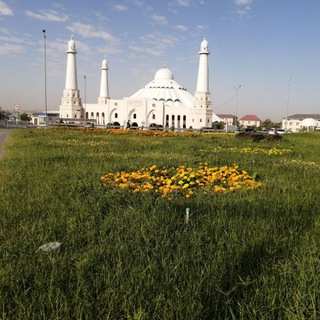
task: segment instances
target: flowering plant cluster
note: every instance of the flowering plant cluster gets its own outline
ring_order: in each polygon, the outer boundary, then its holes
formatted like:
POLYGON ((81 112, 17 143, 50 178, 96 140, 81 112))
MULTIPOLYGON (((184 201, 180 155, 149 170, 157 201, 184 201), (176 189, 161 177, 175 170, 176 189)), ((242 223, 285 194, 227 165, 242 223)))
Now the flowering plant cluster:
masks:
POLYGON ((109 173, 101 177, 101 181, 105 187, 111 187, 123 190, 127 189, 137 193, 142 193, 151 192, 163 198, 167 197, 171 200, 173 195, 182 195, 189 199, 193 194, 198 193, 208 194, 229 192, 237 190, 252 190, 261 187, 262 183, 257 181, 245 171, 239 170, 238 165, 218 167, 208 167, 208 163, 200 163, 198 168, 196 169, 182 165, 176 168, 175 167, 167 168, 165 167, 159 168, 155 165, 148 168, 143 168, 137 171, 129 172, 125 172, 109 173))
POLYGON ((283 155, 283 154, 292 152, 292 150, 287 148, 282 148, 282 149, 274 147, 272 148, 267 149, 258 147, 241 147, 243 148, 235 147, 228 147, 218 146, 213 149, 213 152, 225 152, 225 151, 237 153, 245 153, 258 154, 277 155, 283 155))
POLYGON ((310 169, 318 171, 320 171, 320 165, 316 163, 311 161, 295 160, 291 160, 289 161, 284 159, 279 163, 282 165, 293 167, 297 167, 310 169))
POLYGON ((135 130, 113 129, 94 128, 78 127, 62 127, 64 126, 58 127, 58 126, 53 128, 56 130, 73 130, 82 131, 86 133, 101 133, 113 135, 127 135, 150 136, 156 136, 171 137, 182 136, 186 137, 195 136, 199 136, 199 133, 197 133, 190 131, 177 132, 173 131, 163 130, 135 130))

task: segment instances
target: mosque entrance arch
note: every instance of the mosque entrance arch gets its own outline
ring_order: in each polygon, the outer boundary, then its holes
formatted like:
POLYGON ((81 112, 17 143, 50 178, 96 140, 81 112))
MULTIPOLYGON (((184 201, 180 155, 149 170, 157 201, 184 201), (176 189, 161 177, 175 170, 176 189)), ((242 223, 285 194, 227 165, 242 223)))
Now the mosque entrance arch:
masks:
POLYGON ((130 127, 132 129, 138 129, 138 126, 137 122, 133 122, 130 127))
POLYGON ((119 129, 120 127, 120 123, 118 122, 113 122, 112 124, 114 128, 115 129, 119 129))

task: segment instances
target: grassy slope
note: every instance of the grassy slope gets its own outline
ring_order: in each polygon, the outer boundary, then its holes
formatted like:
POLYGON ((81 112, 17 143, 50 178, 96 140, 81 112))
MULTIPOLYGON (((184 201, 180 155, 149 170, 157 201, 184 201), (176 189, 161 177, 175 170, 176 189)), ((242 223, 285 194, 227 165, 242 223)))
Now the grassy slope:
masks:
POLYGON ((3 319, 21 318, 148 319, 268 319, 319 318, 319 287, 320 265, 318 251, 320 223, 318 202, 320 169, 307 164, 312 160, 320 166, 319 149, 319 134, 295 134, 280 142, 261 142, 257 145, 262 148, 292 148, 293 152, 282 156, 234 152, 213 152, 219 146, 230 147, 257 146, 251 142, 239 140, 230 135, 206 135, 186 138, 115 136, 67 131, 37 131, 21 130, 12 132, 1 163, 0 244, 0 305, 3 319), (154 198, 148 194, 132 196, 101 188, 100 176, 109 172, 132 171, 153 164, 171 166, 185 164, 197 167, 200 161, 207 161, 211 166, 236 164, 251 174, 255 173, 265 186, 255 191, 168 201, 154 198), (61 249, 46 253, 37 251, 38 246, 51 241, 62 241, 61 249), (188 227, 184 223, 185 207, 191 207, 191 219, 188 227), (295 166, 283 165, 283 159, 304 161, 295 166))

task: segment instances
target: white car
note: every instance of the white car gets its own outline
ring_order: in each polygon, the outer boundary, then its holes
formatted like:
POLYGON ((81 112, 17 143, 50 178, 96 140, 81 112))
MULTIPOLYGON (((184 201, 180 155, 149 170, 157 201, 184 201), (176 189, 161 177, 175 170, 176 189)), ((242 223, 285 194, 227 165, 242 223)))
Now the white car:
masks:
POLYGON ((290 131, 283 129, 277 129, 273 128, 269 130, 268 134, 273 134, 271 135, 277 134, 281 134, 290 133, 290 131))

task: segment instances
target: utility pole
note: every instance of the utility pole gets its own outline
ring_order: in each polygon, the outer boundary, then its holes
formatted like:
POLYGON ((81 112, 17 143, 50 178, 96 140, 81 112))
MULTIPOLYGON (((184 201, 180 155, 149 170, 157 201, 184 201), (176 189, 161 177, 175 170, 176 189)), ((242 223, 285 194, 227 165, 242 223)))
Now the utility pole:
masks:
POLYGON ((43 30, 44 42, 44 83, 45 89, 44 87, 45 101, 45 129, 47 129, 47 124, 48 126, 47 119, 47 77, 46 54, 46 30, 43 30))
POLYGON ((288 121, 288 116, 289 102, 290 92, 291 76, 289 76, 288 81, 287 97, 286 110, 286 119, 285 128, 287 131, 288 121))

